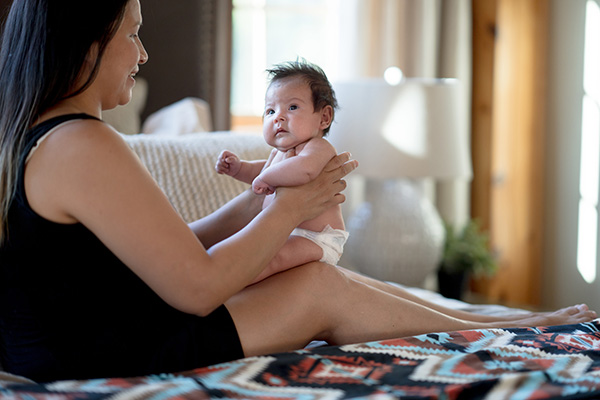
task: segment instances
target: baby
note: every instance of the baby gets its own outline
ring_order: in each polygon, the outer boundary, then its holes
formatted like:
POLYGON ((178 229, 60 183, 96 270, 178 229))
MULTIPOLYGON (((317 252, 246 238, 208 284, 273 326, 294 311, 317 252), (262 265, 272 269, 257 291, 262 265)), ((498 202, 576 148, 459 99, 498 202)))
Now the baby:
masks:
MULTIPOLYGON (((324 137, 329 131, 337 104, 334 92, 322 68, 304 61, 295 61, 277 65, 267 71, 271 79, 265 95, 265 111, 263 117, 263 135, 266 142, 274 148, 267 160, 243 161, 230 151, 225 150, 219 156, 216 166, 217 173, 226 174, 251 185, 255 194, 266 194, 262 209, 269 206, 277 186, 297 186, 308 182, 316 177, 332 157, 336 155, 336 150, 324 137)), ((341 208, 338 204, 312 220, 306 221, 297 227, 277 255, 254 282, 259 281, 278 272, 313 261, 318 261, 336 265, 342 253, 348 234, 345 229, 341 208)))

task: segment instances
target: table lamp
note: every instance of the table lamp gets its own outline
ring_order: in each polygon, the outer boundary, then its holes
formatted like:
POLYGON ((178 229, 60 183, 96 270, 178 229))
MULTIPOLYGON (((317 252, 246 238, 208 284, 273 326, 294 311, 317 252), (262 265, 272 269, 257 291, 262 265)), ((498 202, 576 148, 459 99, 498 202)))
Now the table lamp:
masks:
POLYGON ((470 178, 472 174, 467 135, 460 122, 460 83, 454 79, 402 79, 398 84, 390 84, 382 78, 333 83, 339 105, 328 138, 339 152, 349 151, 360 164, 355 173, 365 178, 364 199, 346 219, 346 226, 350 236, 345 246, 343 260, 356 270, 382 280, 393 281, 413 286, 423 286, 428 275, 437 270, 443 250, 444 234, 443 223, 436 209, 423 191, 423 182, 429 178, 436 180, 470 178))

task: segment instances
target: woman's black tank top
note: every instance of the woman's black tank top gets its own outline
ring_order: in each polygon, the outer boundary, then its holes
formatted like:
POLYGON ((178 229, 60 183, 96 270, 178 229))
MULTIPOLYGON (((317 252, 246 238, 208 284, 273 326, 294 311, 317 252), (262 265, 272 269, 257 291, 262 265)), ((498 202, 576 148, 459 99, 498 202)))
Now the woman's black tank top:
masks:
POLYGON ((91 231, 81 224, 59 224, 45 219, 32 210, 27 200, 24 184, 24 174, 27 155, 41 137, 55 127, 70 120, 95 118, 84 114, 72 114, 58 117, 41 123, 29 132, 26 151, 21 161, 16 194, 8 215, 8 238, 0 247, 0 361, 5 370, 39 381, 117 376, 133 376, 164 372, 175 372, 242 357, 242 350, 233 322, 224 306, 208 317, 202 318, 180 312, 167 304, 109 250, 91 231))

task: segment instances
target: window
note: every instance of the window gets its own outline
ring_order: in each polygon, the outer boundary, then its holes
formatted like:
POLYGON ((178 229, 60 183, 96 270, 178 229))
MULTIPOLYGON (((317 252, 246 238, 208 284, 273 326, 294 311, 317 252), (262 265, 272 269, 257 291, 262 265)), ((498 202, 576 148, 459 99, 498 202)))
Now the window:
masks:
POLYGON ((589 283, 593 283, 596 278, 598 231, 598 196, 600 173, 600 55, 597 48, 600 44, 600 8, 596 0, 588 0, 586 10, 584 61, 584 92, 582 112, 581 151, 580 178, 580 191, 578 233, 577 266, 582 277, 589 283))
POLYGON ((293 60, 300 57, 317 64, 324 69, 331 81, 337 68, 337 59, 331 45, 337 42, 339 0, 233 0, 233 42, 231 111, 233 118, 232 124, 234 129, 241 129, 249 125, 261 125, 260 119, 263 109, 267 78, 265 71, 269 66, 280 62, 293 60))

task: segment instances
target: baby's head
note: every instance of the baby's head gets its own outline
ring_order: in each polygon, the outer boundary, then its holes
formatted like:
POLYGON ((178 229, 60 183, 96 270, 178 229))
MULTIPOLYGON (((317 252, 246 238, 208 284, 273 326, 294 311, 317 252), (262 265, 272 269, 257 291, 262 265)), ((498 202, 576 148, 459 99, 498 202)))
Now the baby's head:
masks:
MULTIPOLYGON (((299 78, 305 81, 311 90, 313 106, 315 112, 320 111, 327 106, 331 106, 331 123, 333 122, 335 110, 338 106, 334 91, 324 71, 318 66, 303 59, 286 62, 278 64, 267 70, 269 77, 269 86, 278 81, 289 78, 299 78)), ((331 124, 322 130, 325 137, 329 131, 331 124)))

